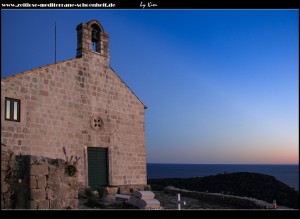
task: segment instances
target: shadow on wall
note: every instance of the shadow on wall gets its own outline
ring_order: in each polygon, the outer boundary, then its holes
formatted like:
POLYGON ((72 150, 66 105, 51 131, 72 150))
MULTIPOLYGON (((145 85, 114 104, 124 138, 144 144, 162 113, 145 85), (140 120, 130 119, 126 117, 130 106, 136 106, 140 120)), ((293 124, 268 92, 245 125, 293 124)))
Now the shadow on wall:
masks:
POLYGON ((13 151, 9 150, 6 145, 1 144, 1 209, 63 209, 78 208, 78 178, 77 173, 71 176, 66 172, 66 162, 61 159, 52 159, 43 157, 28 155, 15 155, 13 151))

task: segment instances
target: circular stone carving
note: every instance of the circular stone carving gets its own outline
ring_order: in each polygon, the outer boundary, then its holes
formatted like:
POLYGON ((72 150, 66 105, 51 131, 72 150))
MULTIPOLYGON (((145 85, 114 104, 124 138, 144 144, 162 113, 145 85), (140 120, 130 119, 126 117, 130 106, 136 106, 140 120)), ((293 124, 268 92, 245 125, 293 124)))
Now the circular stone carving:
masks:
POLYGON ((102 119, 99 115, 93 115, 91 118, 90 122, 91 124, 92 129, 96 131, 98 131, 103 127, 104 123, 102 119))

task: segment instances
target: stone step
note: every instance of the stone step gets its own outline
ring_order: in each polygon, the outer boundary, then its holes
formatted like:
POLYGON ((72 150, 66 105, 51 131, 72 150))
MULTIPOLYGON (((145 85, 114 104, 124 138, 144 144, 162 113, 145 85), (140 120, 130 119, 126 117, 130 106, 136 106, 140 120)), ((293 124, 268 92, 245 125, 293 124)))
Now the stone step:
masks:
POLYGON ((122 201, 127 200, 125 201, 129 200, 130 196, 128 195, 119 194, 115 194, 115 200, 118 201, 118 200, 122 201))
POLYGON ((154 199, 149 199, 143 200, 145 199, 139 199, 138 197, 132 196, 131 196, 128 201, 127 203, 137 207, 141 209, 156 209, 160 208, 160 202, 158 200, 154 199))
POLYGON ((138 199, 149 200, 154 199, 155 195, 153 192, 149 191, 134 191, 133 196, 137 197, 138 199))

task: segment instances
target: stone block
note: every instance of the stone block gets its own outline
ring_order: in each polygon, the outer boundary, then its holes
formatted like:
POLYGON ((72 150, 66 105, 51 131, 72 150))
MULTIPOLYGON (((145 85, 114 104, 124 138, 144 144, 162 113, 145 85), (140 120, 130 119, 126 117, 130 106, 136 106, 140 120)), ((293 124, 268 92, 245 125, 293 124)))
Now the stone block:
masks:
POLYGON ((49 209, 49 200, 40 200, 38 203, 38 209, 49 209))
POLYGON ((50 177, 56 178, 64 175, 65 171, 65 167, 63 166, 49 166, 50 172, 49 170, 50 177))
POLYGON ((31 201, 32 200, 42 200, 46 199, 46 193, 45 189, 32 189, 30 192, 31 201))
POLYGON ((119 194, 115 194, 115 200, 118 201, 128 201, 129 200, 131 196, 127 195, 119 194))
POLYGON ((9 154, 5 152, 3 153, 2 151, 1 157, 1 161, 9 161, 9 154))
POLYGON ((41 189, 45 189, 46 185, 46 176, 36 176, 37 182, 37 188, 41 189))
POLYGON ((144 199, 139 199, 136 204, 136 206, 142 209, 154 209, 154 208, 156 209, 160 207, 160 202, 158 200, 154 199, 142 200, 144 199))
POLYGON ((72 199, 73 197, 72 191, 68 190, 68 191, 64 193, 64 198, 67 199, 72 199))
POLYGON ((8 168, 8 162, 6 161, 1 161, 1 170, 7 170, 8 168))
POLYGON ((131 196, 128 201, 128 204, 130 204, 134 206, 137 206, 137 202, 140 200, 136 197, 135 196, 131 196))
POLYGON ((117 193, 119 188, 115 186, 114 187, 110 186, 111 187, 107 187, 108 193, 109 194, 113 194, 113 195, 117 193))
POLYGON ((53 165, 50 165, 48 169, 49 170, 48 173, 50 177, 54 174, 56 173, 56 171, 57 167, 53 165))
POLYGON ((70 201, 69 199, 69 204, 71 208, 76 209, 78 208, 78 199, 71 199, 70 201))
POLYGON ((54 195, 55 199, 64 199, 66 197, 66 193, 68 193, 68 190, 59 189, 58 191, 54 191, 54 195))
POLYGON ((60 181, 53 181, 53 179, 49 180, 49 178, 47 182, 47 187, 52 190, 54 191, 54 196, 55 196, 59 195, 57 194, 60 190, 61 186, 60 188, 60 181))
POLYGON ((16 169, 18 168, 18 163, 15 161, 9 161, 9 166, 10 168, 15 170, 16 169))
POLYGON ((153 192, 149 191, 134 191, 133 196, 137 197, 137 198, 145 200, 154 199, 155 194, 153 192))
POLYGON ((1 170, 1 183, 5 183, 4 182, 6 175, 6 171, 1 170))
POLYGON ((107 188, 109 187, 98 187, 97 190, 100 196, 105 195, 109 194, 108 193, 108 189, 107 188))
POLYGON ((39 95, 44 96, 48 96, 48 91, 43 90, 39 90, 39 95))
POLYGON ((36 189, 37 188, 37 184, 36 177, 34 176, 30 176, 30 188, 32 189, 36 189))
POLYGON ((54 198, 54 194, 53 190, 49 189, 46 189, 46 198, 50 200, 53 200, 54 198))
POLYGON ((61 205, 59 200, 55 199, 54 200, 50 200, 50 203, 49 208, 52 209, 61 209, 61 205))
POLYGON ((30 171, 30 175, 48 175, 48 165, 44 164, 40 165, 31 165, 30 171))
POLYGON ((8 191, 8 187, 7 183, 3 183, 2 185, 1 183, 1 191, 2 193, 6 193, 8 191))
POLYGON ((70 188, 68 194, 68 198, 73 199, 74 198, 78 198, 78 191, 76 191, 70 188))
POLYGON ((32 200, 34 201, 29 201, 29 209, 38 209, 38 201, 32 200))
POLYGON ((78 194, 78 190, 74 190, 72 193, 73 196, 71 197, 77 199, 79 195, 78 194))

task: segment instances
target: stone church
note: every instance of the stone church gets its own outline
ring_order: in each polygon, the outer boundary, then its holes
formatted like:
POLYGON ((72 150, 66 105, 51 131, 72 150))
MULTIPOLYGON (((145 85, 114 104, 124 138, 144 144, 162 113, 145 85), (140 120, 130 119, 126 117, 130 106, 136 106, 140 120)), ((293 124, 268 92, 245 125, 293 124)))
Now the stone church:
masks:
POLYGON ((77 47, 76 58, 44 66, 7 77, 1 80, 1 144, 6 145, 17 154, 45 156, 44 157, 65 159, 63 148, 65 148, 68 157, 74 156, 81 157, 78 161, 78 182, 95 190, 99 186, 122 186, 129 187, 147 185, 146 168, 145 123, 144 116, 146 107, 141 101, 110 66, 109 43, 109 36, 96 19, 86 23, 82 23, 77 26, 77 47))

